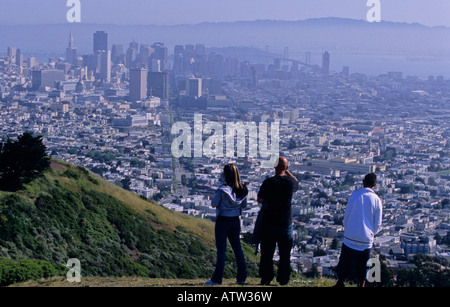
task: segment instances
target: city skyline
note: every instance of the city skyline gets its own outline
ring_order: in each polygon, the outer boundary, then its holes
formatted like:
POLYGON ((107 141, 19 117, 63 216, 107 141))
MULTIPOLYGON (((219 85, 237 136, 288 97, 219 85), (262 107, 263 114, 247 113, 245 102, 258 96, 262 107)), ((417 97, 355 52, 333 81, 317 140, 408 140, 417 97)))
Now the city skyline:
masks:
MULTIPOLYGON (((291 57, 298 60, 305 60, 305 55, 309 54, 309 61, 313 64, 322 65, 322 53, 327 50, 333 59, 330 65, 331 70, 338 71, 347 66, 351 71, 376 75, 394 71, 401 71, 407 75, 417 76, 421 78, 427 78, 431 75, 442 75, 448 79, 450 61, 449 57, 450 45, 443 37, 450 36, 450 30, 446 28, 437 28, 423 27, 411 24, 391 23, 380 24, 344 19, 324 19, 296 22, 257 21, 241 23, 219 24, 207 24, 195 26, 123 26, 75 24, 68 23, 59 25, 35 26, 3 26, 3 39, 0 43, 0 57, 9 46, 20 48, 25 57, 34 56, 39 60, 47 60, 49 55, 53 57, 67 56, 67 52, 81 56, 92 52, 93 33, 104 32, 108 33, 108 41, 106 45, 114 57, 114 46, 126 48, 130 41, 149 46, 155 42, 163 42, 169 51, 161 65, 174 64, 167 62, 167 56, 172 57, 174 47, 178 44, 202 44, 214 49, 219 53, 229 53, 228 47, 253 49, 252 53, 261 54, 266 53, 265 57, 277 54, 281 56, 287 47, 291 57), (236 35, 236 28, 240 29, 241 35, 236 35)), ((241 60, 249 59, 244 51, 241 60)))
POLYGON ((292 241, 290 260, 298 276, 335 278, 346 226, 346 207, 352 194, 366 185, 362 178, 376 172, 377 184, 371 187, 383 202, 382 226, 373 241, 372 260, 377 269, 383 263, 383 279, 374 280, 381 286, 450 286, 450 39, 450 28, 402 24, 402 19, 418 20, 411 12, 433 13, 417 1, 411 0, 409 12, 400 11, 403 0, 396 1, 397 6, 382 1, 382 20, 388 20, 390 9, 397 7, 395 22, 380 23, 362 19, 368 11, 367 0, 317 1, 258 1, 260 10, 248 10, 256 1, 218 3, 214 0, 184 0, 177 11, 185 9, 181 17, 168 8, 182 2, 175 0, 161 1, 152 13, 148 10, 153 1, 136 0, 121 6, 124 0, 68 1, 83 4, 81 23, 64 22, 67 10, 66 1, 48 0, 46 8, 36 3, 31 7, 4 0, 0 23, 6 10, 12 19, 29 16, 24 7, 46 22, 63 19, 57 24, 0 27, 0 179, 0 185, 9 181, 9 169, 16 173, 29 161, 28 144, 21 145, 22 135, 36 136, 52 170, 23 185, 23 191, 11 192, 7 184, 0 188, 0 239, 0 260, 43 260, 55 266, 77 258, 89 277, 136 276, 154 278, 202 278, 210 273, 191 267, 190 261, 211 269, 214 249, 196 243, 214 241, 212 222, 220 221, 218 211, 210 205, 217 189, 224 183, 223 166, 233 162, 238 167, 240 180, 248 188, 247 207, 240 211, 239 225, 242 238, 248 245, 261 209, 259 194, 264 181, 275 174, 273 167, 280 156, 289 161, 289 171, 298 181, 298 190, 293 193, 289 206, 292 241), (97 15, 103 15, 96 22, 139 22, 146 12, 150 21, 156 15, 168 22, 196 19, 202 25, 158 26, 86 24, 97 15), (232 22, 234 18, 296 16, 297 5, 307 4, 308 14, 319 17, 333 7, 336 18, 318 18, 299 22, 266 20, 232 22), (421 278, 412 275, 425 259, 431 269, 417 271, 421 278), (228 23, 206 23, 208 18, 219 21, 218 12, 228 23))

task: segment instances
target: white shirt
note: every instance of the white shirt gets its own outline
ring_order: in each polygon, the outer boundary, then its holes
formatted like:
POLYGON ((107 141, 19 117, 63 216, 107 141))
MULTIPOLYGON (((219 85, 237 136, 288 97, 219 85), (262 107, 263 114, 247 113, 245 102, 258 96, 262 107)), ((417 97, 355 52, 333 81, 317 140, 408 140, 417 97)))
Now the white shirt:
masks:
POLYGON ((361 188, 353 193, 349 198, 343 222, 345 228, 344 233, 344 238, 343 242, 346 246, 355 250, 361 251, 372 248, 374 237, 381 229, 382 217, 382 203, 380 199, 372 189, 368 188, 361 188))

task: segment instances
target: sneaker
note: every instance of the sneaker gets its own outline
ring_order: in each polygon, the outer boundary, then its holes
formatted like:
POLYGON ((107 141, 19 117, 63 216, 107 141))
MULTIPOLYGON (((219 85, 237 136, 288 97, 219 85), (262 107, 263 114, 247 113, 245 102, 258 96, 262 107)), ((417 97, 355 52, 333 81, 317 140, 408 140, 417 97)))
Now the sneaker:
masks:
POLYGON ((221 283, 217 283, 212 281, 213 280, 208 280, 210 281, 205 282, 205 285, 210 286, 214 286, 221 285, 221 283))
POLYGON ((241 285, 241 286, 245 285, 245 281, 243 282, 236 281, 236 285, 241 285))

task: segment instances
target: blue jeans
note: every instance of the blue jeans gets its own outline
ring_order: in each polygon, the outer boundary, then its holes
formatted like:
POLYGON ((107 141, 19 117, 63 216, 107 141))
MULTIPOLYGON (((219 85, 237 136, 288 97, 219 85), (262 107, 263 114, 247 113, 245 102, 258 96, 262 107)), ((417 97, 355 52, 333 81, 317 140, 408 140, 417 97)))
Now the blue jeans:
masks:
POLYGON ((366 278, 367 270, 367 263, 371 256, 371 249, 367 249, 363 251, 358 251, 348 247, 343 243, 340 257, 339 262, 337 267, 338 281, 338 285, 343 285, 344 281, 352 276, 352 271, 355 270, 355 276, 360 286, 366 278))
POLYGON ((211 279, 214 283, 222 283, 222 281, 225 265, 227 245, 227 237, 234 252, 237 264, 237 282, 244 283, 246 280, 246 266, 244 254, 241 247, 240 236, 241 231, 239 217, 237 220, 229 221, 224 221, 218 220, 215 225, 215 236, 217 252, 217 257, 216 268, 211 279))
POLYGON ((274 277, 273 258, 277 244, 278 246, 280 260, 279 260, 277 281, 281 284, 284 285, 288 283, 290 279, 291 270, 290 261, 290 253, 293 245, 292 230, 291 226, 285 229, 275 227, 265 226, 262 231, 261 242, 261 255, 259 272, 260 274, 262 284, 267 284, 271 282, 274 277))

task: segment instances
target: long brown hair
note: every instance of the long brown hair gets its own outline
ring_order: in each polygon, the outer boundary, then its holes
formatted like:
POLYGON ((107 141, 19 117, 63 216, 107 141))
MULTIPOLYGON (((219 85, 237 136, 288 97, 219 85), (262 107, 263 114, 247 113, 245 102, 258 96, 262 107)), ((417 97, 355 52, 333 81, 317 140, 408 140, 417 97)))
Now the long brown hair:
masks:
POLYGON ((226 184, 232 188, 237 197, 242 197, 246 195, 248 191, 247 190, 246 186, 241 181, 238 169, 236 165, 232 163, 231 163, 224 165, 224 176, 226 184))

